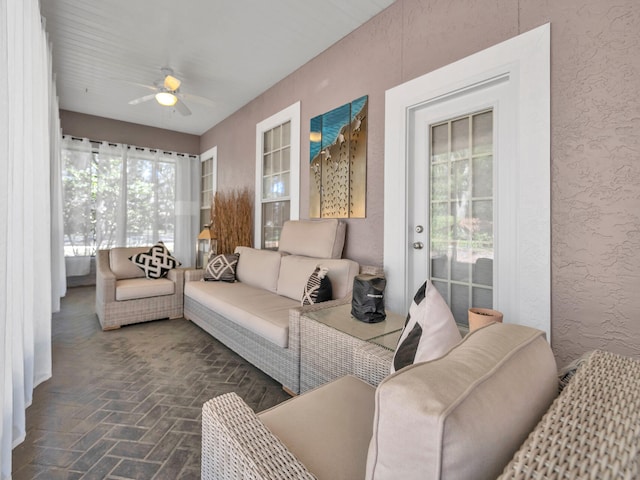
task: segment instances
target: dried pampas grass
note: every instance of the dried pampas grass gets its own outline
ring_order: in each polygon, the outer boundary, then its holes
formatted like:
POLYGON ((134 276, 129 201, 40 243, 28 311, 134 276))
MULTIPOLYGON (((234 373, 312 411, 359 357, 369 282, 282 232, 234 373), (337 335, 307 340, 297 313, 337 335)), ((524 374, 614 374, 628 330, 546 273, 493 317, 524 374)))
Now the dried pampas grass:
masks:
POLYGON ((212 231, 217 238, 217 254, 223 254, 234 253, 236 246, 252 246, 252 232, 253 222, 252 218, 253 208, 253 196, 247 188, 239 190, 235 189, 230 191, 222 192, 216 192, 213 199, 211 211, 212 231))

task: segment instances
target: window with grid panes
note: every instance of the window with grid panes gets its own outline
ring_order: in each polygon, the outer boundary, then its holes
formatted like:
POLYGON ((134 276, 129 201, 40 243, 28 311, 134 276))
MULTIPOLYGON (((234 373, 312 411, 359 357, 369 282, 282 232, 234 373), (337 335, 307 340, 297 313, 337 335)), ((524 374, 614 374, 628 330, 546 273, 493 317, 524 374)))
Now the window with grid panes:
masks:
POLYGON ((453 119, 431 126, 430 195, 430 248, 431 258, 430 279, 448 303, 457 322, 466 325, 468 308, 473 307, 493 308, 493 270, 494 248, 493 225, 493 112, 488 110, 453 119))
POLYGON ((201 180, 201 197, 200 202, 201 208, 200 223, 200 227, 207 224, 210 224, 210 214, 214 191, 214 158, 206 158, 201 163, 201 169, 202 173, 201 180))
POLYGON ((262 248, 269 249, 277 249, 280 237, 280 232, 285 221, 290 219, 290 189, 291 167, 291 122, 288 121, 263 133, 262 174, 262 248))

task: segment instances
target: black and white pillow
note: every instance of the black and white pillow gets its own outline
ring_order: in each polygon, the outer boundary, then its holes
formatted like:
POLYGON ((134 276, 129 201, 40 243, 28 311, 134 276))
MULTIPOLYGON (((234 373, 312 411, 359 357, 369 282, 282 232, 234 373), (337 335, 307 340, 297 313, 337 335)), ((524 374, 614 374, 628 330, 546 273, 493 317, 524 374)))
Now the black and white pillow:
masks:
POLYGON ((150 279, 157 279, 165 277, 170 270, 181 265, 178 260, 171 256, 170 252, 166 247, 163 242, 158 242, 146 252, 137 254, 128 258, 135 264, 144 271, 146 277, 150 279))
POLYGON ((329 277, 327 276, 328 268, 317 266, 314 271, 310 276, 304 288, 301 303, 301 305, 311 305, 322 302, 327 301, 332 299, 332 287, 329 277))
POLYGON ((236 281, 236 271, 239 255, 237 254, 221 254, 211 257, 205 269, 204 276, 204 281, 223 281, 232 283, 236 281))
POLYGON ((432 360, 442 356, 462 339, 452 314, 447 304, 432 283, 427 280, 417 291, 412 302, 407 319, 396 349, 391 367, 391 373, 411 364, 432 360))

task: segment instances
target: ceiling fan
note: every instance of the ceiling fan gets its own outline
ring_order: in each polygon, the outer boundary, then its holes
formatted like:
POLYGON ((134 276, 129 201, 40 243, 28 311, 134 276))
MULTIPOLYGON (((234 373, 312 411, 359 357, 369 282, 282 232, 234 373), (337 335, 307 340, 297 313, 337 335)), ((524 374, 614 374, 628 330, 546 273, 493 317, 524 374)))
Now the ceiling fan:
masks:
POLYGON ((162 106, 174 107, 181 114, 185 116, 191 115, 191 111, 184 102, 184 100, 192 101, 209 106, 215 106, 211 100, 193 95, 185 94, 180 92, 181 80, 176 77, 172 69, 164 66, 161 70, 163 77, 155 81, 153 85, 141 85, 156 92, 129 101, 129 105, 136 105, 154 99, 162 106))

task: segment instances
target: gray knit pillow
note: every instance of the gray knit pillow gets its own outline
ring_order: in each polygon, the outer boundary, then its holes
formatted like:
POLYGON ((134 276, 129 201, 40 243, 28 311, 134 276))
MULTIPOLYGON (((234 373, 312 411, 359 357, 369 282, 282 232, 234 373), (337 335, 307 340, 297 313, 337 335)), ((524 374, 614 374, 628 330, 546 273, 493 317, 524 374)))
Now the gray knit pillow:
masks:
POLYGON ((238 254, 220 254, 212 257, 209 261, 205 269, 204 276, 204 281, 223 281, 232 283, 236 281, 236 268, 238 261, 238 254))

